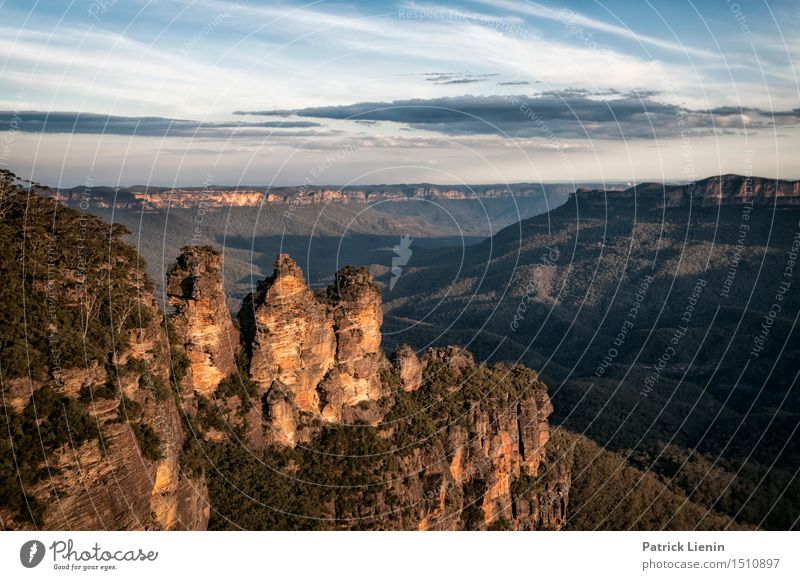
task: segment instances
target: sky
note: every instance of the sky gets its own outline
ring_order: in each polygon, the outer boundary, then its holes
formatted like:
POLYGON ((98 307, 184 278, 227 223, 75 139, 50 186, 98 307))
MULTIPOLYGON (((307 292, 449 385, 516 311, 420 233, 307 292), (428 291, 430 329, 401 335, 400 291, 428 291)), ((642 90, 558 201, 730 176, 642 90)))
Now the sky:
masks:
POLYGON ((403 183, 477 183, 613 181, 689 181, 726 172, 792 179, 800 178, 800 41, 795 33, 800 7, 798 1, 612 1, 530 2, 525 0, 308 2, 200 0, 144 0, 0 1, 0 167, 49 185, 301 185, 403 183))

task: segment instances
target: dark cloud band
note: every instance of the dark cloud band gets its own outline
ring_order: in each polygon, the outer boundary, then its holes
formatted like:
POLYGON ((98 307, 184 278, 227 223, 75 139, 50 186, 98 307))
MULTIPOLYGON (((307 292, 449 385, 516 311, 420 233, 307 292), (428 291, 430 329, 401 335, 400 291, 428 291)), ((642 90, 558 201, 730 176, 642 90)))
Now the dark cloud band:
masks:
POLYGON ((667 137, 678 135, 687 130, 700 130, 705 133, 794 123, 798 121, 798 111, 773 113, 753 108, 739 109, 730 107, 703 111, 690 109, 656 100, 654 91, 620 94, 616 92, 590 93, 586 91, 568 90, 560 92, 553 91, 532 96, 472 96, 401 100, 390 102, 366 102, 347 105, 306 108, 295 110, 275 110, 253 111, 252 115, 321 119, 395 122, 404 124, 414 129, 430 130, 449 135, 503 134, 516 137, 554 136, 564 138, 586 138, 617 139, 667 137))
MULTIPOLYGON (((303 120, 276 121, 206 122, 192 120, 157 117, 129 117, 88 113, 25 111, 20 112, 0 111, 0 126, 13 127, 18 131, 34 133, 101 134, 158 137, 189 137, 204 138, 211 137, 222 138, 230 136, 264 136, 269 134, 271 130, 286 136, 286 130, 309 129, 322 126, 318 122, 303 120)), ((303 131, 302 136, 314 134, 313 132, 303 131)))

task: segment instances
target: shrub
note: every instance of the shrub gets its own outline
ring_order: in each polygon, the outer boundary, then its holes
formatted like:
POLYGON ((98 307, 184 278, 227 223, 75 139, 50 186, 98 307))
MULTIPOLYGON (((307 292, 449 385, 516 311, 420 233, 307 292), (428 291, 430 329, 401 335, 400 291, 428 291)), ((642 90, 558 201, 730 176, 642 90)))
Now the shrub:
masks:
POLYGON ((49 475, 42 467, 45 456, 65 444, 77 446, 87 441, 99 438, 100 432, 96 420, 90 416, 79 402, 55 391, 49 386, 45 386, 34 393, 22 414, 18 415, 10 409, 0 406, 0 432, 7 434, 0 438, 0 505, 7 506, 22 519, 38 523, 44 508, 25 494, 24 490, 49 475))
POLYGON ((131 423, 131 428, 135 436, 141 452, 142 456, 153 461, 157 461, 163 458, 163 454, 161 450, 161 438, 147 423, 131 423))

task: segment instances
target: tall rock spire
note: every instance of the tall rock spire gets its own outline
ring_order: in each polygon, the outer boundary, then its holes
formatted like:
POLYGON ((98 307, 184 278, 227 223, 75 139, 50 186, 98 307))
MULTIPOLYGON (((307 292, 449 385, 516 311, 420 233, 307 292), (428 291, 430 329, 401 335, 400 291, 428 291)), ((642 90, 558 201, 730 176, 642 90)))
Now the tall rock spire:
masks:
POLYGON ((189 246, 182 248, 182 253, 168 273, 166 290, 168 303, 174 310, 169 314, 177 335, 182 342, 189 360, 188 374, 194 391, 204 396, 210 396, 216 389, 220 381, 235 371, 235 356, 239 349, 239 334, 232 321, 226 305, 221 269, 222 257, 218 251, 208 246, 189 246))

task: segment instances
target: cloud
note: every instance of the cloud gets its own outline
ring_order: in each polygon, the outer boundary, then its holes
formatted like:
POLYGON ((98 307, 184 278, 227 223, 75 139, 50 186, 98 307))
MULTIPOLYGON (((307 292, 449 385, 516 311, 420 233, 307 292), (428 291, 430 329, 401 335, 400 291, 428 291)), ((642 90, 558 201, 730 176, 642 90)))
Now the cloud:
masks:
POLYGON ((621 38, 632 40, 642 45, 646 45, 679 53, 702 57, 716 57, 720 56, 709 51, 693 47, 682 42, 666 40, 636 32, 629 27, 610 24, 584 15, 567 8, 559 10, 532 2, 514 2, 507 0, 475 0, 478 2, 499 9, 531 16, 560 22, 566 26, 574 26, 583 27, 614 35, 621 38))
POLYGON ((434 84, 441 85, 450 85, 473 84, 483 82, 494 77, 500 76, 499 73, 482 73, 478 74, 464 73, 424 73, 425 80, 434 84))
POLYGON ((472 84, 482 82, 482 79, 468 78, 461 78, 459 79, 453 79, 436 83, 436 84, 445 85, 472 84))
POLYGON ((398 17, 405 19, 417 19, 467 21, 492 26, 507 25, 520 25, 525 23, 520 17, 516 16, 489 14, 447 6, 407 2, 398 10, 398 17))
POLYGON ((20 112, 0 111, 0 126, 13 126, 17 130, 30 133, 100 134, 157 137, 185 137, 200 138, 261 137, 273 134, 284 136, 312 136, 320 133, 316 131, 295 131, 299 129, 311 129, 322 126, 319 122, 305 120, 269 121, 248 122, 244 121, 205 122, 193 120, 158 117, 130 117, 90 113, 26 111, 20 112))
MULTIPOLYGON (((712 135, 717 129, 738 129, 775 126, 771 113, 756 108, 744 109, 727 107, 703 111, 691 109, 653 99, 654 91, 621 95, 615 91, 601 91, 594 93, 579 89, 567 89, 563 91, 551 91, 532 96, 470 96, 357 103, 349 105, 314 107, 295 110, 270 110, 254 112, 259 115, 299 118, 396 122, 416 130, 432 131, 447 135, 503 135, 522 138, 537 137, 575 139, 631 139, 673 137, 686 129, 712 135)), ((796 112, 778 112, 782 125, 799 121, 796 112)))

